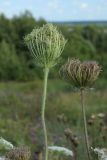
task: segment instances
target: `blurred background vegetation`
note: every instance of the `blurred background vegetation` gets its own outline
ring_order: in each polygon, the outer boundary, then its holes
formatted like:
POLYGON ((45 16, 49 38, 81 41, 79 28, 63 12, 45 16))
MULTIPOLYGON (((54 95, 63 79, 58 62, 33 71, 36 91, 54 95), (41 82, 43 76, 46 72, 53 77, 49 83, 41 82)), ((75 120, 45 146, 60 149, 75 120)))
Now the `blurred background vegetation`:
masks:
MULTIPOLYGON (((66 129, 71 129, 74 135, 76 135, 79 141, 78 152, 76 150, 78 148, 74 148, 79 155, 80 160, 84 159, 83 148, 83 133, 81 113, 79 93, 74 90, 67 84, 60 80, 58 71, 62 63, 64 63, 69 57, 74 58, 78 58, 81 60, 96 60, 102 67, 102 72, 99 79, 96 84, 97 89, 86 93, 87 115, 87 123, 89 124, 89 128, 90 140, 93 147, 99 146, 102 147, 107 147, 107 104, 107 86, 106 82, 107 78, 107 24, 97 24, 70 24, 54 23, 63 34, 68 42, 62 55, 61 61, 55 68, 51 70, 49 77, 48 95, 47 104, 46 115, 48 131, 49 141, 49 145, 57 145, 64 146, 68 148, 72 149, 73 145, 71 141, 66 137, 65 132, 66 129), (103 112, 102 116, 98 114, 103 112)), ((43 75, 42 70, 37 67, 34 60, 31 56, 27 48, 24 43, 23 39, 25 35, 29 33, 35 27, 39 27, 46 23, 48 23, 42 18, 36 20, 30 12, 27 11, 19 16, 14 16, 13 18, 9 19, 3 14, 0 15, 0 136, 1 136, 10 141, 16 146, 21 145, 29 145, 32 149, 37 151, 43 147, 43 137, 40 114, 41 110, 42 81, 43 75)))
MULTIPOLYGON (((23 39, 26 34, 30 33, 33 28, 35 27, 39 27, 46 23, 48 23, 42 18, 36 20, 28 10, 19 16, 14 16, 13 18, 9 19, 3 14, 0 15, 0 69, 0 80, 3 81, 8 81, 12 80, 21 81, 31 81, 37 79, 41 79, 42 77, 41 71, 37 68, 35 69, 36 64, 35 63, 28 50, 24 43, 23 39)), ((59 24, 56 24, 67 40, 68 42, 62 55, 62 63, 69 57, 74 58, 72 57, 78 58, 81 60, 97 60, 102 67, 103 69, 103 73, 101 77, 100 81, 101 82, 103 87, 105 81, 107 77, 107 73, 106 69, 107 65, 107 28, 106 24, 104 25, 88 24, 90 25, 83 24, 83 26, 80 22, 80 25, 65 24, 57 23, 59 24)), ((60 64, 51 72, 50 77, 51 78, 57 79, 58 77, 57 73, 58 71, 60 64)))

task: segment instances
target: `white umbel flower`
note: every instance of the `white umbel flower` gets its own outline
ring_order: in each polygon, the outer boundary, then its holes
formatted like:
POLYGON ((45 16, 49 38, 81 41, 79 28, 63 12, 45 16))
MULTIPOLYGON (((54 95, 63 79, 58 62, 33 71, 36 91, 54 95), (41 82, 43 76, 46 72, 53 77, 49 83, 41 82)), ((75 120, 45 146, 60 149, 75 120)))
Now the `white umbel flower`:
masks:
POLYGON ((9 150, 14 148, 14 146, 9 142, 1 137, 0 140, 0 149, 4 149, 9 150))
POLYGON ((0 156, 0 160, 5 160, 5 157, 3 155, 1 158, 0 156))
POLYGON ((67 156, 73 156, 73 152, 70 150, 64 147, 55 146, 51 146, 49 147, 48 148, 48 149, 54 151, 61 152, 67 156))
POLYGON ((96 149, 93 149, 96 154, 98 154, 98 156, 99 160, 107 160, 107 149, 103 148, 102 149, 98 148, 94 148, 96 149))

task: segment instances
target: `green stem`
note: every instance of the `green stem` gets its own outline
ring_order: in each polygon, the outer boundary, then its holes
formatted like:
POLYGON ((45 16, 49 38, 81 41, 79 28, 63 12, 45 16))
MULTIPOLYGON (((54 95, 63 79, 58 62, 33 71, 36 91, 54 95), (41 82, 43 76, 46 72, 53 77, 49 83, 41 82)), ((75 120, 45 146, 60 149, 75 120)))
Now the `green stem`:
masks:
POLYGON ((89 147, 88 134, 87 128, 86 115, 84 103, 84 89, 81 89, 81 99, 82 111, 84 124, 84 129, 85 141, 86 147, 88 158, 90 160, 91 160, 91 155, 90 154, 89 147))
POLYGON ((42 118, 42 122, 44 135, 45 141, 45 160, 48 160, 48 147, 47 134, 46 126, 45 121, 45 106, 46 102, 47 88, 47 83, 49 70, 50 69, 46 68, 44 70, 44 86, 43 93, 42 106, 42 116, 41 114, 42 118))

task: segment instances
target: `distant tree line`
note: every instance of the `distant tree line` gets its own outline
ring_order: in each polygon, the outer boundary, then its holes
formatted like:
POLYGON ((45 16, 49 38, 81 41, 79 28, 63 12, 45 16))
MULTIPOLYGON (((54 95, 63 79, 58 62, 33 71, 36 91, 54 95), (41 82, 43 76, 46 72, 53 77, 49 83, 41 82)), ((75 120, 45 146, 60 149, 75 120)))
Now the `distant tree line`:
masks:
MULTIPOLYGON (((3 81, 15 80, 20 81, 25 81, 37 79, 42 77, 42 75, 39 69, 37 68, 35 69, 36 65, 27 48, 24 43, 23 39, 25 35, 31 32, 34 27, 38 27, 44 25, 42 24, 48 23, 42 18, 36 20, 29 11, 24 12, 26 13, 19 15, 21 16, 14 16, 13 18, 9 19, 3 14, 0 15, 0 80, 3 81)), ((74 58, 78 58, 81 60, 96 60, 102 65, 103 69, 104 70, 102 76, 104 81, 105 80, 107 79, 107 26, 89 25, 90 26, 74 25, 76 26, 70 25, 65 25, 61 24, 57 26, 61 31, 67 40, 68 41, 65 48, 64 53, 63 52, 61 63, 62 63, 69 57, 74 58)), ((50 78, 55 78, 58 73, 57 68, 60 67, 60 62, 58 66, 52 72, 50 76, 50 78)))

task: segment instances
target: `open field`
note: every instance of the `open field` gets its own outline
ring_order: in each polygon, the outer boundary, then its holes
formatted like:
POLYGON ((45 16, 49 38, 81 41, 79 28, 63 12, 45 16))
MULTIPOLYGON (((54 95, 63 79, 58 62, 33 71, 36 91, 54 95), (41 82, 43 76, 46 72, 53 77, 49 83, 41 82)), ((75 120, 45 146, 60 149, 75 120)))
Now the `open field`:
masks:
MULTIPOLYGON (((32 148, 32 152, 35 149, 42 148, 43 144, 43 135, 42 130, 40 112, 41 114, 41 107, 42 81, 37 81, 35 82, 24 83, 10 82, 4 83, 0 83, 0 136, 12 142, 15 146, 23 145, 27 145, 32 148)), ((49 141, 49 145, 58 145, 67 147, 72 149, 72 144, 70 144, 69 140, 67 141, 64 131, 66 129, 71 129, 73 133, 77 135, 79 143, 78 148, 78 153, 81 160, 83 155, 80 156, 79 152, 83 151, 83 133, 81 113, 80 99, 80 95, 78 91, 74 91, 68 84, 55 80, 51 80, 49 83, 48 92, 48 96, 46 110, 46 120, 47 124, 49 141)), ((91 144, 95 147, 107 147, 107 138, 106 134, 107 130, 107 90, 102 90, 104 91, 96 90, 86 91, 86 99, 85 99, 87 114, 87 122, 90 121, 90 117, 93 113, 96 116, 94 121, 92 124, 89 122, 89 131, 91 144), (98 118, 97 114, 104 113, 105 115, 104 119, 98 118), (105 131, 100 127, 105 127, 105 131)))

